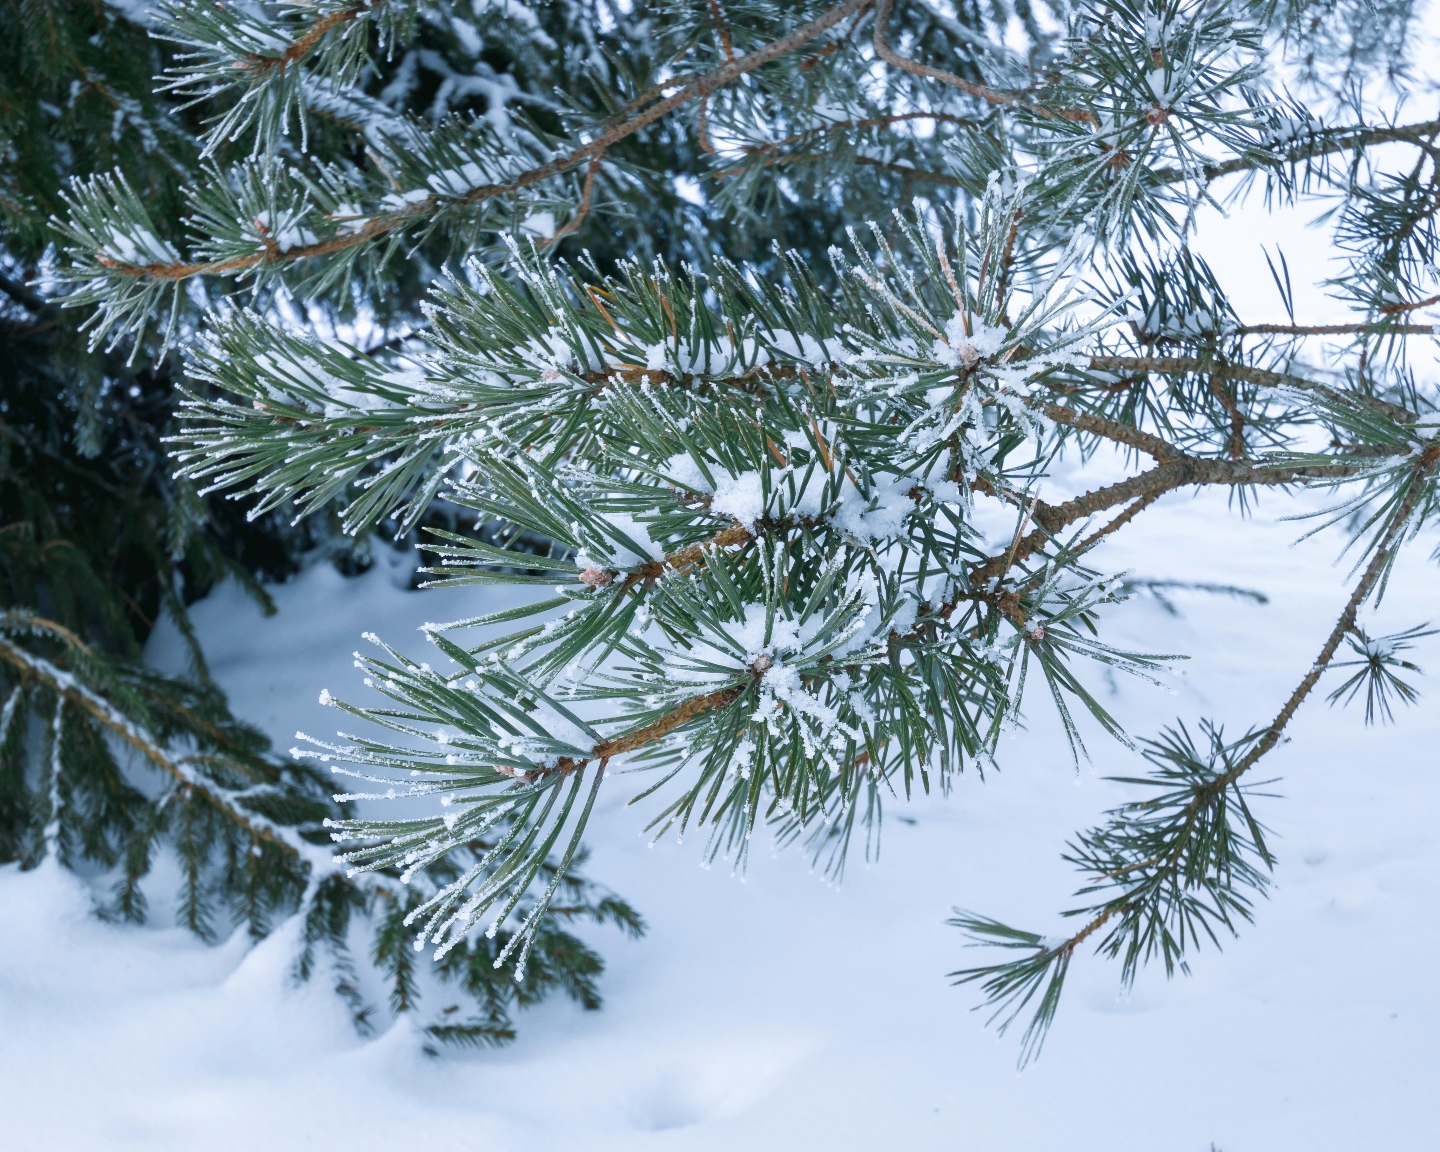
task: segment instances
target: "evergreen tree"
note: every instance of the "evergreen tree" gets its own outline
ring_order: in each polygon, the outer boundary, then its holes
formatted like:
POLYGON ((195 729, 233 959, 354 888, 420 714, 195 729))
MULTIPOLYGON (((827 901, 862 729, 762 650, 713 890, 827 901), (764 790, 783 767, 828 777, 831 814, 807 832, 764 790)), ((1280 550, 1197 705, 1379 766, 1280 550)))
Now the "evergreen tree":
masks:
POLYGON ((494 846, 416 900, 405 922, 440 961, 503 926, 521 980, 556 889, 545 860, 569 867, 598 793, 619 764, 650 774, 641 794, 665 797, 656 830, 708 829, 711 851, 741 858, 760 824, 841 867, 853 827, 878 820, 882 802, 989 765, 1030 689, 1051 700, 1079 757, 1077 708, 1122 742, 1129 739, 1084 685, 1086 664, 1152 677, 1166 660, 1105 643, 1107 610, 1126 590, 1103 566, 1104 543, 1167 493, 1204 484, 1235 492, 1242 508, 1258 489, 1326 491, 1359 559, 1350 595, 1280 712, 1235 735, 1216 721, 1147 738, 1136 797, 1067 850, 1083 877, 1073 933, 1052 939, 967 912, 955 924, 1015 958, 954 974, 981 987, 1003 1025, 1028 1013, 1023 1053, 1034 1052, 1054 1016, 1070 960, 1084 945, 1121 960, 1124 981, 1152 959, 1183 968, 1190 949, 1248 921, 1274 861, 1253 803, 1252 773, 1331 670, 1351 669, 1331 699, 1366 693, 1370 716, 1412 696, 1402 653, 1421 630, 1371 637, 1358 614, 1383 594, 1398 550, 1436 517, 1440 414, 1409 366, 1412 337, 1433 335, 1437 120, 1387 114, 1410 89, 1406 3, 1261 4, 1246 0, 1091 0, 1048 7, 856 0, 833 4, 727 0, 474 6, 378 0, 252 5, 176 0, 166 33, 189 46, 173 88, 220 101, 206 147, 242 139, 247 152, 193 188, 185 237, 161 242, 146 207, 116 178, 76 186, 64 223, 68 261, 57 274, 105 340, 180 313, 191 293, 237 283, 335 308, 412 254, 450 249, 445 281, 425 307, 424 349, 361 355, 278 329, 264 307, 215 307, 188 348, 192 388, 175 456, 182 477, 259 498, 258 508, 341 504, 349 532, 392 518, 406 531, 440 498, 493 526, 485 539, 435 528, 435 582, 535 586, 523 605, 426 629, 447 667, 416 663, 381 642, 363 668, 384 705, 331 704, 375 727, 295 752, 401 795, 439 797, 444 813, 409 820, 331 819, 345 861, 358 870, 439 866, 485 835, 494 846), (369 128, 362 161, 329 163, 304 143, 332 101, 356 100, 424 26, 514 20, 536 41, 559 18, 590 34, 589 85, 481 116, 369 128), (1326 201, 1351 271, 1334 285, 1354 319, 1323 327, 1240 316, 1189 241, 1197 209, 1223 192, 1272 205, 1326 201), (1105 445, 1125 451, 1135 474, 1058 503, 1043 498, 1058 459, 1087 462, 1105 445), (653 191, 668 182, 704 201, 691 234, 648 233, 653 191), (1014 538, 992 553, 972 524, 980 500, 1014 509, 1014 538))
POLYGON ((324 969, 366 1027, 374 1014, 363 989, 386 984, 394 1011, 426 1010, 425 1041, 501 1042, 513 1035, 511 1011, 557 990, 595 1008, 602 962, 565 926, 584 918, 641 931, 635 912, 576 872, 550 870, 567 899, 544 915, 537 981, 519 987, 491 963, 506 940, 477 942, 422 979, 397 941, 406 908, 429 886, 450 881, 456 860, 429 869, 407 887, 391 873, 352 879, 323 849, 322 820, 343 814, 314 771, 272 755, 268 739, 232 716, 190 628, 186 607, 227 576, 241 581, 267 610, 274 611, 260 581, 294 574, 300 553, 330 540, 277 514, 248 519, 234 503, 169 477, 162 435, 171 428, 178 358, 133 339, 93 350, 45 288, 49 216, 62 207, 65 177, 111 169, 155 215, 155 244, 175 239, 186 185, 200 174, 199 119, 152 90, 154 74, 170 59, 160 42, 125 14, 95 3, 1 3, 0 25, 15 33, 0 43, 0 483, 0 859, 31 867, 46 858, 114 881, 101 915, 137 922, 148 914, 145 882, 158 851, 173 850, 182 868, 176 920, 209 940, 240 922, 257 938, 297 911, 304 922, 297 977, 324 969), (177 623, 189 647, 190 676, 168 678, 143 666, 141 646, 162 615, 177 623), (357 964, 350 954, 355 919, 369 920, 371 964, 357 964))

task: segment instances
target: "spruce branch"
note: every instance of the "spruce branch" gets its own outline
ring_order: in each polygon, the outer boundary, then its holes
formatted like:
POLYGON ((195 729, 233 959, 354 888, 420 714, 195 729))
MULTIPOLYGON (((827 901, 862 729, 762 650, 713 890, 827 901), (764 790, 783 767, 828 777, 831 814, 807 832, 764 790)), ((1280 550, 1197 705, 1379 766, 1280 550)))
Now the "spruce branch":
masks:
MULTIPOLYGON (((220 808, 255 841, 265 841, 288 855, 325 859, 323 855, 271 822, 239 806, 234 795, 201 778, 186 755, 173 753, 151 734, 78 677, 0 635, 0 657, 25 676, 38 680, 62 698, 84 711, 184 789, 197 791, 220 808)), ((56 637, 83 659, 95 659, 86 646, 62 625, 21 610, 8 609, 0 619, 0 629, 11 632, 32 633, 56 637)))

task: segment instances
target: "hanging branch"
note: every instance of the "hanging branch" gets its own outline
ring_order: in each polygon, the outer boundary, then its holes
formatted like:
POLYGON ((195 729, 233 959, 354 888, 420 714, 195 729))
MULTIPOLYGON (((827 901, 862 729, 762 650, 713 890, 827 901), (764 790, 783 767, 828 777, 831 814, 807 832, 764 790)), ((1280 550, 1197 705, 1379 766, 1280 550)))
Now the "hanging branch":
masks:
MULTIPOLYGON (((255 840, 270 843, 288 855, 305 858, 312 865, 319 860, 329 867, 327 855, 291 836, 287 830, 237 806, 232 796, 200 777, 182 756, 175 756, 117 708, 70 673, 0 635, 0 657, 21 673, 42 682, 61 699, 71 702, 187 790, 198 790, 255 840)), ((6 613, 7 620, 27 629, 53 633, 74 648, 85 651, 84 645, 63 627, 41 617, 24 616, 13 609, 6 613)))
MULTIPOLYGON (((978 982, 1005 1029, 1039 993, 1041 998, 1022 1039, 1022 1064, 1037 1052, 1053 1019, 1070 962, 1079 946, 1109 926, 1098 948, 1112 957, 1126 951, 1126 979, 1132 978, 1139 959, 1158 947, 1170 969, 1183 953, 1186 934, 1199 922, 1213 941, 1217 938, 1203 919, 1208 915, 1234 930, 1230 913, 1248 917, 1248 906, 1230 887, 1236 877, 1255 887, 1264 887, 1265 877, 1242 862, 1238 854, 1249 850, 1268 868, 1273 861, 1240 789, 1241 778, 1278 744, 1286 728, 1331 663, 1344 638, 1355 631, 1358 610, 1380 585, 1440 458, 1440 442, 1431 442, 1415 460, 1405 491, 1374 548, 1372 557, 1311 667, 1268 726, 1233 745, 1223 746, 1215 729, 1211 765, 1203 766, 1189 754, 1196 771, 1181 792, 1118 810, 1110 827, 1087 834, 1069 858, 1096 876, 1079 894, 1119 887, 1121 892, 1098 907, 1065 913, 1088 916, 1084 925, 1058 942, 963 912, 953 921, 976 942, 1026 951, 1022 959, 952 972, 958 983, 978 982), (1248 839, 1230 839, 1226 804, 1237 806, 1248 829, 1248 839), (1144 813, 1163 810, 1183 800, 1158 826, 1144 813), (1171 936, 1171 920, 1179 921, 1179 937, 1171 936), (1212 902, 1209 908, 1199 902, 1207 891, 1212 902)), ((1166 758, 1180 764, 1188 757, 1178 749, 1166 758)), ((1151 749, 1170 752, 1157 742, 1151 749)))

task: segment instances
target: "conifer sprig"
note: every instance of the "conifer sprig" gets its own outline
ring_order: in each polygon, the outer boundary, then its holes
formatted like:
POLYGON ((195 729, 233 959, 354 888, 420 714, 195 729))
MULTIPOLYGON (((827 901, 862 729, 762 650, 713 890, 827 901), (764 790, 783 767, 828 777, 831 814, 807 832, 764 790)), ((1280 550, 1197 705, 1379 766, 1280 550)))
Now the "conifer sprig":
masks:
POLYGON ((301 152, 306 146, 305 86, 317 77, 338 88, 350 87, 368 58, 373 37, 380 51, 411 33, 419 5, 411 0, 310 0, 266 5, 268 10, 210 1, 165 3, 159 9, 156 32, 182 49, 163 89, 187 102, 183 106, 219 103, 226 110, 213 118, 204 154, 208 156, 243 137, 252 137, 254 152, 274 153, 294 125, 299 132, 301 152))

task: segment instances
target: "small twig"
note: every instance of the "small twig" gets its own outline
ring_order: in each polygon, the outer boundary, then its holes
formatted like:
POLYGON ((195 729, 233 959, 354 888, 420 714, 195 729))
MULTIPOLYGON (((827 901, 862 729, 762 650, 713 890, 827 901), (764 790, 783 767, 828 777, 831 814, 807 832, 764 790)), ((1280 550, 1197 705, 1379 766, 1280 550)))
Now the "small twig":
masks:
POLYGON ((543 247, 550 247, 566 235, 576 230, 586 217, 590 208, 594 183, 601 164, 601 157, 597 156, 589 162, 583 188, 582 197, 575 213, 569 221, 551 237, 544 242, 543 247))
POLYGON ((1232 459, 1239 460, 1245 456, 1243 431, 1246 422, 1244 415, 1235 399, 1221 382, 1222 374, 1217 371, 1210 373, 1209 385, 1212 393, 1229 415, 1231 427, 1231 436, 1229 448, 1232 459))
POLYGON ((1440 302, 1440 294, 1417 302, 1402 302, 1382 306, 1377 310, 1383 314, 1394 314, 1412 311, 1432 306, 1440 302))
POLYGON ((329 32, 364 15, 371 6, 366 0, 362 0, 347 8, 336 10, 321 17, 303 34, 292 42, 280 53, 276 55, 253 53, 244 57, 243 69, 252 74, 259 74, 275 68, 284 69, 302 60, 318 43, 329 32))
POLYGON ((701 101, 699 106, 697 124, 697 137, 699 145, 702 151, 708 154, 713 154, 716 150, 710 140, 708 132, 708 109, 709 97, 705 96, 701 101))
POLYGON ((1019 107, 1048 119, 1058 118, 1076 121, 1093 122, 1094 116, 1087 110, 1067 110, 1053 111, 1037 104, 1022 94, 1004 91, 966 80, 956 74, 900 56, 891 48, 886 35, 886 28, 894 0, 878 0, 874 22, 874 46, 877 55, 888 64, 915 75, 940 82, 993 105, 1001 105, 1019 107))
POLYGON ((1104 538, 1112 534, 1128 523, 1136 516, 1165 494, 1166 488, 1158 488, 1143 495, 1103 527, 1092 534, 1075 547, 1074 553, 1083 554, 1104 538))
MULTIPOLYGON (((1236 335, 1266 334, 1311 335, 1372 334, 1379 335, 1434 335, 1438 326, 1423 324, 1400 324, 1381 328, 1381 322, 1320 325, 1262 324, 1241 326, 1233 330, 1236 335)), ((1416 308, 1428 306, 1427 302, 1415 305, 1416 308)))
POLYGON ((689 721, 708 712, 727 706, 739 697, 745 689, 742 685, 729 688, 689 699, 651 724, 596 745, 587 757, 562 757, 553 768, 542 768, 523 773, 515 773, 517 779, 532 781, 553 774, 568 775, 592 763, 599 762, 602 766, 613 757, 633 751, 664 738, 689 721))
POLYGON ((1094 434, 1142 451, 1160 461, 1174 459, 1183 455, 1182 451, 1161 438, 1131 426, 1086 413, 1052 402, 1042 402, 1036 407, 1055 423, 1073 427, 1078 431, 1094 434))
POLYGON ((718 0, 707 0, 712 20, 721 41, 724 58, 727 62, 734 61, 734 55, 731 34, 725 19, 724 12, 718 0))

